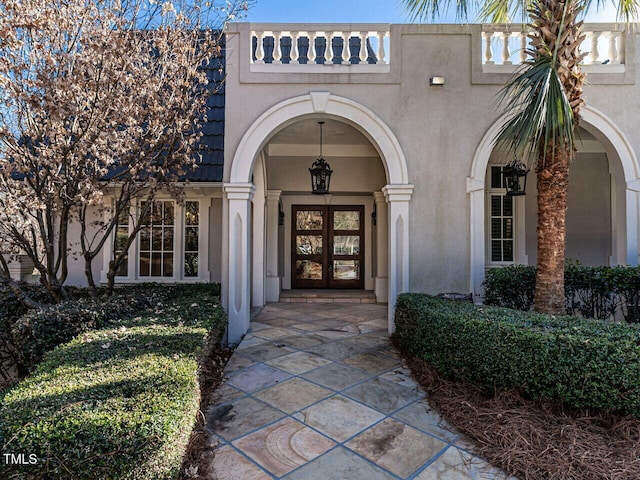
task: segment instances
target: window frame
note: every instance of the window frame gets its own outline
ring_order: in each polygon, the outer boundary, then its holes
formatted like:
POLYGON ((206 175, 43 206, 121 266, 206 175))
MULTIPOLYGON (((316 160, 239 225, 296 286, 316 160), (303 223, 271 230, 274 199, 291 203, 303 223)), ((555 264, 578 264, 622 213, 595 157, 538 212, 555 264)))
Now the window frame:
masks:
MULTIPOLYGON (((209 257, 208 246, 210 208, 212 203, 212 196, 204 196, 187 193, 183 202, 179 203, 173 198, 169 196, 159 196, 153 201, 172 201, 174 205, 173 246, 173 274, 169 276, 141 276, 140 271, 140 232, 129 249, 127 266, 128 276, 116 276, 115 280, 117 284, 152 282, 161 283, 187 283, 210 282, 209 257), (198 272, 196 276, 187 276, 185 272, 186 202, 198 202, 198 260, 198 272)), ((105 246, 101 282, 106 284, 107 280, 108 265, 113 253, 115 229, 109 242, 105 246)), ((140 200, 130 209, 129 229, 133 228, 132 219, 139 211, 140 200)))
MULTIPOLYGON (((527 255, 523 255, 524 249, 525 232, 524 217, 524 196, 520 197, 512 197, 512 239, 513 261, 494 261, 492 258, 492 220, 499 217, 492 216, 492 196, 506 197, 506 189, 503 184, 499 189, 492 185, 492 168, 498 168, 502 169, 505 165, 496 163, 490 163, 487 168, 485 188, 485 265, 489 268, 519 264, 528 264, 527 255)), ((502 214, 503 200, 501 200, 501 214, 499 218, 506 218, 502 214)), ((500 241, 506 240, 501 237, 500 241)))

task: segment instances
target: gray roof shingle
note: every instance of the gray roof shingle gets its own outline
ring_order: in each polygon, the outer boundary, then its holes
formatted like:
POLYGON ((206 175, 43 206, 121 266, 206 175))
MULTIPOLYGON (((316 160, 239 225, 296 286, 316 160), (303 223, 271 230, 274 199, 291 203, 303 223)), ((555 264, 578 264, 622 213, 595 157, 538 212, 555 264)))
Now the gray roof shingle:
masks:
POLYGON ((186 179, 192 182, 219 182, 223 180, 224 152, 225 110, 225 87, 224 83, 225 69, 225 47, 224 38, 221 38, 221 48, 219 56, 213 58, 205 68, 213 92, 207 101, 207 106, 205 114, 205 120, 201 128, 202 136, 200 151, 201 158, 197 163, 197 167, 186 175, 186 179))

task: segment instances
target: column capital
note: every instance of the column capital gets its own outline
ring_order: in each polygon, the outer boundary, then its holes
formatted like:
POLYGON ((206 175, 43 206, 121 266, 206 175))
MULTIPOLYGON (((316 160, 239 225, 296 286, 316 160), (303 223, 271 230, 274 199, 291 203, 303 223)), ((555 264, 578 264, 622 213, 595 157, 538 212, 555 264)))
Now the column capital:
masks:
POLYGON ((386 202, 385 194, 381 191, 374 191, 373 194, 374 200, 376 204, 384 202, 386 202))
POLYGON ((251 200, 255 193, 256 187, 251 183, 225 183, 223 187, 228 199, 231 200, 251 200))
POLYGON ((282 191, 280 190, 267 190, 266 195, 267 201, 277 201, 280 199, 282 191))
POLYGON ((410 184, 387 184, 382 190, 388 202, 410 202, 412 194, 414 189, 414 185, 410 184))

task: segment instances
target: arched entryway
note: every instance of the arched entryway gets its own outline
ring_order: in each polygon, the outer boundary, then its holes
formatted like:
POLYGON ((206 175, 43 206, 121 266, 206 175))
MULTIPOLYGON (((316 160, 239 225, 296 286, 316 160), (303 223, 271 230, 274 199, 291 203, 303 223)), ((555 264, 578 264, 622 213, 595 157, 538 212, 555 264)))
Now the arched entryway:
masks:
POLYGON ((252 271, 252 259, 265 255, 265 245, 277 239, 278 233, 263 227, 262 212, 280 208, 279 192, 268 188, 260 193, 266 204, 252 205, 253 197, 262 187, 255 174, 256 162, 264 162, 262 154, 264 147, 275 134, 298 121, 311 117, 334 119, 351 126, 365 136, 377 151, 383 166, 386 183, 376 197, 376 204, 384 198, 387 229, 387 271, 388 275, 387 296, 389 312, 389 331, 393 332, 393 311, 398 293, 409 290, 409 204, 413 190, 409 180, 405 158, 399 143, 391 130, 375 113, 358 103, 346 98, 323 91, 295 97, 279 103, 257 118, 242 138, 234 155, 228 180, 224 185, 226 214, 225 234, 228 247, 223 268, 223 276, 227 281, 223 293, 229 316, 229 343, 236 343, 247 330, 249 325, 252 293, 261 282, 265 282, 264 291, 268 294, 270 287, 268 279, 270 268, 267 258, 265 271, 252 271), (264 241, 255 241, 264 237, 264 241))
MULTIPOLYGON (((581 112, 581 126, 587 138, 584 143, 592 142, 600 146, 598 150, 608 162, 609 173, 611 177, 609 191, 611 204, 609 208, 611 230, 608 234, 608 240, 611 244, 609 264, 638 265, 638 204, 640 188, 640 166, 631 145, 620 129, 605 115, 593 107, 585 106, 581 112)), ((470 227, 470 285, 477 301, 482 299, 482 284, 487 266, 490 262, 487 253, 488 249, 486 232, 489 224, 487 209, 488 176, 494 151, 494 139, 506 120, 507 116, 501 116, 485 134, 475 153, 470 175, 467 179, 467 192, 470 197, 469 221, 470 227)), ((524 231, 525 225, 523 220, 525 211, 524 198, 514 201, 513 207, 514 217, 520 217, 520 224, 516 219, 514 229, 524 231)), ((524 247, 524 238, 522 234, 515 243, 520 242, 520 247, 514 245, 513 262, 518 263, 530 263, 524 247)), ((535 192, 528 201, 535 203, 535 192)), ((529 204, 527 210, 530 215, 534 212, 529 204)), ((529 181, 536 183, 533 177, 529 181)))

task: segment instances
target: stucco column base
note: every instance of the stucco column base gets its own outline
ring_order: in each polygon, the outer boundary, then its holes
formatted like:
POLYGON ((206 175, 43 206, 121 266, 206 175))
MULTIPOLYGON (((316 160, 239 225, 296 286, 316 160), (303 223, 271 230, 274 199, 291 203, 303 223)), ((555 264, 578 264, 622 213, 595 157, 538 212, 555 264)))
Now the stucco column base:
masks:
POLYGON ((388 290, 389 286, 388 277, 374 277, 374 292, 376 296, 376 301, 379 303, 388 303, 388 290))
POLYGON ((238 344, 248 330, 250 322, 250 294, 251 274, 250 269, 251 261, 251 200, 255 192, 255 187, 250 183, 225 183, 224 188, 228 203, 229 237, 228 260, 228 341, 230 345, 238 344))

